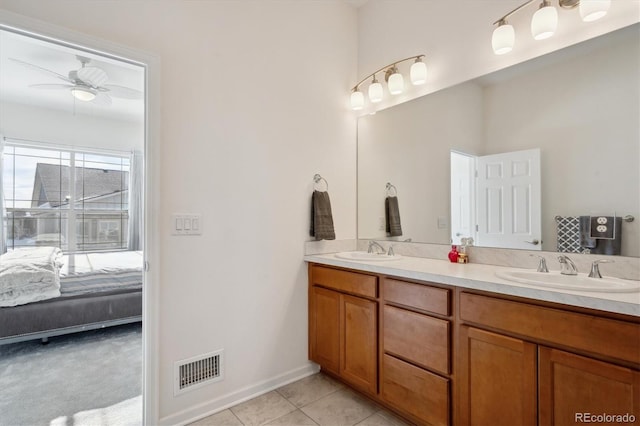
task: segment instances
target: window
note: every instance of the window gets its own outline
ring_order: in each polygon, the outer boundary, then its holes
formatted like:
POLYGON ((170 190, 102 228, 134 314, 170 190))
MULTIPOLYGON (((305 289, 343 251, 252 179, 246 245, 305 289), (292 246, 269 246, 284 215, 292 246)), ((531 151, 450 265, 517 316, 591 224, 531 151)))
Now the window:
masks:
POLYGON ((7 144, 4 151, 4 162, 2 166, 7 232, 7 249, 24 246, 53 245, 67 252, 127 249, 128 219, 128 195, 130 161, 128 156, 107 155, 84 152, 26 147, 18 145, 7 144))

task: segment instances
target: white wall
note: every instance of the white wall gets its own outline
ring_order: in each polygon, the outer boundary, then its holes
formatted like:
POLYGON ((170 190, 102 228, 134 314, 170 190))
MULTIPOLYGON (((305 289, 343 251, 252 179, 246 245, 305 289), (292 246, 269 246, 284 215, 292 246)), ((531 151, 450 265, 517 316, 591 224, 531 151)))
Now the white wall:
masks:
MULTIPOLYGON (((485 155, 536 147, 541 148, 542 190, 542 238, 544 250, 556 250, 555 216, 590 215, 633 215, 640 218, 640 62, 638 57, 640 34, 640 27, 636 25, 608 36, 612 41, 587 52, 575 54, 572 59, 547 66, 538 72, 530 72, 485 88, 486 145, 485 155)), ((631 223, 623 223, 622 254, 628 256, 640 256, 640 224, 637 220, 631 223)))
MULTIPOLYGON (((530 20, 538 5, 536 1, 511 17, 508 21, 515 27, 516 39, 513 51, 508 54, 499 56, 494 54, 491 47, 492 23, 522 4, 523 0, 457 0, 435 1, 409 0, 370 0, 358 10, 358 78, 352 85, 370 73, 394 61, 417 54, 426 54, 426 62, 429 70, 428 81, 424 86, 410 87, 403 95, 389 96, 377 107, 382 109, 509 66, 640 21, 640 2, 636 0, 613 0, 608 14, 600 20, 590 23, 582 22, 577 9, 567 10, 558 8, 559 22, 557 33, 551 38, 540 41, 533 40, 530 33, 530 20)), ((363 116, 372 110, 368 107, 361 111, 363 116)))
POLYGON ((6 137, 81 147, 104 148, 125 151, 142 150, 144 142, 144 123, 110 119, 85 115, 77 115, 64 111, 40 108, 21 104, 0 102, 0 133, 6 137))
POLYGON ((310 197, 313 173, 321 173, 329 182, 337 239, 356 237, 355 165, 356 161, 355 122, 343 93, 356 77, 356 11, 343 2, 289 1, 143 1, 129 2, 65 0, 0 0, 1 8, 160 56, 161 64, 161 97, 160 140, 151 141, 160 145, 161 180, 152 183, 152 189, 161 197, 157 221, 162 225, 158 235, 160 280, 148 284, 159 289, 159 391, 157 404, 162 423, 178 423, 264 388, 284 377, 307 371, 307 273, 302 257, 304 241, 308 239, 310 197), (173 362, 216 349, 225 349, 225 381, 173 398, 173 362), (201 237, 176 237, 169 235, 171 213, 201 213, 203 232, 201 237))

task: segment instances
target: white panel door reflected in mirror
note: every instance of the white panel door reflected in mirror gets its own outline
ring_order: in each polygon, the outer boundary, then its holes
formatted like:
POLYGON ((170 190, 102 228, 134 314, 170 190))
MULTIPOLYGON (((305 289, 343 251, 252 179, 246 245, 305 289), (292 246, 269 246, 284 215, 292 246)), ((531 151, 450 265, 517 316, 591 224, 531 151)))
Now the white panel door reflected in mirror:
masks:
POLYGON ((462 244, 461 239, 471 237, 475 244, 482 246, 536 250, 541 250, 541 221, 540 202, 541 194, 540 149, 533 149, 483 156, 476 156, 451 151, 451 214, 452 244, 462 244))

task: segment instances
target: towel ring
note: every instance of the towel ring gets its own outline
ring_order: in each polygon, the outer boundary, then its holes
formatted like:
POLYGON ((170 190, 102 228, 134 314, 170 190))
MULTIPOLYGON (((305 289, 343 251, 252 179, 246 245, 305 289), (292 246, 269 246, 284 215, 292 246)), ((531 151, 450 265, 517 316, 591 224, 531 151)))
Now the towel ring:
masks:
POLYGON ((319 174, 315 174, 313 178, 314 182, 314 183, 314 189, 318 190, 315 187, 315 185, 319 184, 322 181, 324 181, 326 187, 326 191, 328 191, 328 183, 326 179, 324 178, 319 174))
POLYGON ((386 189, 387 195, 393 196, 397 196, 397 190, 395 186, 389 182, 387 182, 386 185, 386 189), (391 193, 391 190, 393 190, 393 193, 391 193))

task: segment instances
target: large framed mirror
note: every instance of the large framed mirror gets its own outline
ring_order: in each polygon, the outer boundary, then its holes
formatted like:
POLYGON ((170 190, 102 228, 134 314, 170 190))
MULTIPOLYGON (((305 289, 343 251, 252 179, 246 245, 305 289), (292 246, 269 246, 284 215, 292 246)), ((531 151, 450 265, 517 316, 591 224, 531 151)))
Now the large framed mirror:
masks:
MULTIPOLYGON (((621 239, 621 247, 617 254, 640 257, 640 86, 640 23, 630 26, 474 80, 466 82, 359 119, 358 124, 358 239, 385 239, 440 244, 456 242, 456 237, 472 237, 476 246, 557 250, 559 222, 562 218, 628 217, 628 221, 616 219, 615 235, 621 239), (475 176, 478 158, 527 151, 539 151, 539 203, 527 193, 514 196, 506 202, 530 213, 525 222, 539 216, 539 231, 536 235, 529 223, 508 223, 491 215, 505 211, 480 206, 487 189, 479 186, 475 176), (521 238, 524 245, 509 245, 481 235, 482 224, 488 221, 508 227, 529 230, 521 238), (396 195, 402 231, 392 237, 387 231, 385 198, 396 195), (468 167, 471 196, 467 195, 458 173, 468 167), (461 227, 460 220, 467 208, 468 228, 461 227), (468 197, 466 207, 455 206, 460 197, 468 197), (494 212, 483 219, 478 210, 494 212), (455 165, 461 157, 463 166, 455 165), (454 182, 452 194, 452 169, 454 182)), ((518 171, 523 163, 508 163, 507 167, 518 171)))

